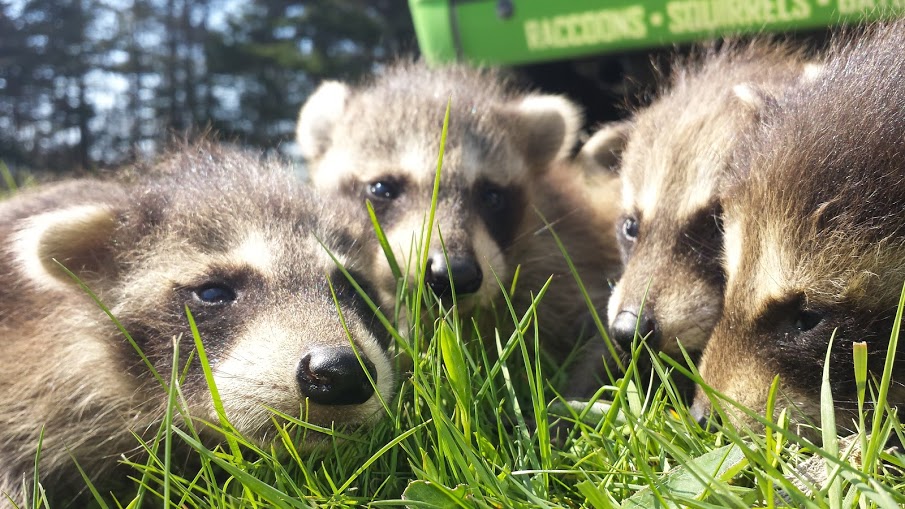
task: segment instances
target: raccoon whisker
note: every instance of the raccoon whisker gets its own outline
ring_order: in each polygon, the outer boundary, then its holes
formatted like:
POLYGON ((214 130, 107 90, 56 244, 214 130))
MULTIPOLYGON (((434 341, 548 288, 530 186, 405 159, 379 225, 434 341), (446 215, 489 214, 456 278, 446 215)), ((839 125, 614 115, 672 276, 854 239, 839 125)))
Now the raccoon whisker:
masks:
POLYGON ((579 208, 574 208, 554 219, 547 218, 547 224, 545 224, 541 227, 533 232, 533 235, 539 235, 547 231, 552 230, 556 231, 556 228, 563 222, 582 212, 579 208))
MULTIPOLYGON (((555 261, 561 261, 565 259, 563 254, 557 250, 556 252, 533 256, 522 259, 520 261, 523 266, 529 266, 533 264, 542 265, 542 262, 555 261)), ((586 272, 594 272, 594 270, 586 270, 586 272)), ((586 267, 584 269, 590 269, 592 268, 586 267)))
POLYGON ((690 233, 684 233, 683 238, 686 245, 697 253, 703 254, 707 256, 714 256, 720 254, 722 251, 722 247, 720 242, 716 242, 712 239, 704 238, 700 238, 690 233))
MULTIPOLYGON (((225 373, 221 371, 217 373, 217 377, 226 380, 242 382, 244 387, 254 387, 271 389, 286 392, 295 392, 295 387, 293 386, 285 385, 277 383, 269 383, 260 381, 260 380, 239 374, 229 373, 225 373)), ((249 397, 254 400, 254 395, 249 397)), ((244 395, 240 395, 239 397, 244 397, 244 395)))
POLYGON ((539 228, 522 232, 516 236, 505 250, 510 250, 516 247, 520 241, 523 241, 543 234, 552 228, 556 232, 556 226, 572 217, 576 214, 582 211, 574 207, 573 209, 555 219, 547 218, 548 224, 542 224, 539 228))
POLYGON ((682 342, 684 338, 688 338, 696 336, 699 337, 703 337, 706 341, 706 337, 710 332, 710 328, 702 326, 702 325, 695 323, 672 335, 680 342, 682 342))
POLYGON ((704 240, 697 240, 691 237, 686 237, 687 241, 686 245, 691 249, 697 253, 709 256, 715 256, 721 253, 721 246, 712 244, 714 243, 704 240))

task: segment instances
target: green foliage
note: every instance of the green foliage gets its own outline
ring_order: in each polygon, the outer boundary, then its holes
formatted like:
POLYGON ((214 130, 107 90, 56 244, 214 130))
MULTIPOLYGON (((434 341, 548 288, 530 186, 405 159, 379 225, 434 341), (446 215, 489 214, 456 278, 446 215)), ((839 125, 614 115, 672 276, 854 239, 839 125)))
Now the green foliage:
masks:
POLYGON ((643 489, 627 499, 622 504, 622 508, 644 508, 653 507, 659 504, 672 508, 681 507, 676 501, 663 499, 662 492, 688 499, 696 499, 705 495, 713 483, 731 481, 747 464, 744 454, 738 446, 730 444, 713 450, 692 459, 686 464, 678 466, 671 472, 665 475, 661 485, 656 490, 651 486, 643 489))
POLYGON ((0 177, 2 177, 2 180, 5 187, 5 191, 0 191, 0 197, 7 193, 14 193, 17 189, 17 184, 11 172, 8 167, 4 161, 0 160, 0 177))
MULTIPOLYGON (((413 285, 400 284, 399 306, 413 324, 400 331, 366 295, 366 300, 391 335, 401 356, 398 393, 385 401, 373 423, 362 429, 327 429, 309 425, 302 417, 274 412, 275 440, 267 445, 254 443, 236 433, 223 412, 204 348, 189 312, 195 351, 213 395, 219 423, 203 423, 211 431, 222 434, 224 443, 213 448, 200 438, 180 392, 178 358, 167 380, 153 372, 167 392, 168 410, 155 441, 140 444, 147 454, 144 462, 128 464, 135 470, 136 496, 120 506, 138 507, 145 503, 177 508, 347 507, 364 505, 420 508, 671 507, 802 507, 884 508, 905 505, 905 457, 882 449, 890 435, 902 436, 902 424, 884 402, 890 386, 891 360, 878 384, 866 379, 863 367, 856 370, 861 400, 874 401, 870 427, 861 419, 854 438, 837 446, 828 384, 823 385, 825 448, 819 447, 791 432, 785 411, 775 414, 779 383, 773 382, 765 418, 705 386, 694 366, 657 355, 638 343, 623 377, 608 381, 590 401, 566 401, 556 395, 548 381, 549 368, 536 356, 538 337, 536 306, 544 297, 546 286, 537 290, 535 304, 525 310, 512 309, 505 286, 501 326, 492 338, 480 338, 475 325, 423 295, 423 274, 418 272, 413 285), (676 371, 688 377, 713 399, 715 411, 723 416, 730 407, 756 418, 765 431, 740 430, 727 423, 716 432, 705 431, 691 418, 670 378, 676 371), (198 468, 176 468, 185 462, 172 456, 176 442, 192 448, 198 468), (635 367, 644 359, 653 365, 648 376, 635 367), (823 472, 823 480, 816 479, 808 472, 823 472), (875 398, 865 394, 878 386, 875 398)), ((423 230, 425 239, 434 229, 430 215, 423 230)), ((894 334, 888 359, 894 358, 898 334, 894 334)), ((904 290, 896 331, 905 305, 904 290)))
MULTIPOLYGON (((241 438, 225 422, 217 429, 227 437, 226 446, 208 449, 194 432, 167 426, 161 429, 161 442, 169 435, 196 449, 202 468, 197 472, 169 471, 166 457, 132 465, 147 484, 147 495, 176 507, 343 507, 359 505, 443 508, 468 507, 625 507, 892 507, 905 502, 901 492, 903 457, 879 451, 871 466, 858 464, 851 447, 819 448, 789 432, 784 415, 774 422, 761 418, 769 432, 759 434, 727 427, 716 433, 704 432, 671 398, 669 382, 646 390, 649 380, 620 379, 600 389, 605 401, 548 403, 552 398, 548 386, 535 393, 528 381, 542 366, 530 355, 505 355, 533 342, 530 309, 526 324, 507 338, 497 336, 498 359, 492 360, 452 312, 424 325, 429 339, 413 364, 415 372, 402 379, 399 395, 387 402, 386 414, 367 430, 306 429, 299 419, 278 418, 278 442, 264 449, 241 438), (796 474, 798 464, 817 460, 831 481, 821 487, 796 474), (315 431, 329 437, 320 447, 299 447, 306 434, 315 431)), ((885 413, 882 437, 901 427, 894 414, 885 413)), ((655 357, 650 359, 667 373, 672 368, 655 357)), ((170 401, 180 413, 178 396, 170 401)))

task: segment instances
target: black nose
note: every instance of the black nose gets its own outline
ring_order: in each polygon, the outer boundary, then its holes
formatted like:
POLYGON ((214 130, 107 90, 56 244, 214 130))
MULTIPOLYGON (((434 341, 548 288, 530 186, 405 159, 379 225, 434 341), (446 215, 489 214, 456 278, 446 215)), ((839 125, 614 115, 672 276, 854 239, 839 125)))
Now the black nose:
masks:
POLYGON ((450 253, 445 254, 441 251, 433 253, 429 257, 425 275, 425 281, 435 294, 441 297, 447 296, 451 294, 450 276, 457 295, 465 295, 474 293, 481 287, 482 279, 482 270, 473 256, 457 256, 450 253))
POLYGON ((695 398, 689 411, 691 416, 703 430, 711 432, 715 432, 721 423, 719 414, 712 412, 712 407, 710 401, 706 396, 699 393, 695 398))
MULTIPOLYGON (((351 405, 364 403, 373 395, 374 389, 353 350, 349 347, 334 347, 315 350, 305 355, 298 364, 296 377, 302 394, 314 403, 325 405, 351 405)), ((374 365, 362 356, 363 363, 376 383, 377 375, 374 365)))
POLYGON ((635 337, 636 327, 639 338, 646 338, 647 344, 653 348, 659 348, 659 330, 651 307, 648 305, 642 310, 640 320, 636 311, 624 309, 617 314, 610 327, 610 338, 617 342, 625 351, 631 351, 633 341, 635 337))

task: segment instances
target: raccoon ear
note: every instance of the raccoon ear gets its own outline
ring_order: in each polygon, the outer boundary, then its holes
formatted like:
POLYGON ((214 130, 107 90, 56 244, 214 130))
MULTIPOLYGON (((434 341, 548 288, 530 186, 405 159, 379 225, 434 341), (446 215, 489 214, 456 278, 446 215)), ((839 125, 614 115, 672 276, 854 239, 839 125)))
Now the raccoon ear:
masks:
MULTIPOLYGON (((757 117, 761 117, 766 110, 778 107, 778 99, 772 94, 758 85, 751 83, 741 83, 733 86, 732 90, 733 98, 747 110, 752 113, 757 117)), ((807 84, 815 81, 824 73, 825 65, 820 62, 810 62, 803 65, 801 69, 801 73, 798 79, 799 83, 807 84)))
POLYGON ((733 86, 732 91, 733 97, 742 108, 747 112, 752 114, 756 117, 761 117, 766 110, 775 106, 777 101, 774 96, 755 84, 749 83, 743 83, 733 86))
POLYGON ((826 65, 821 62, 808 62, 802 66, 802 73, 799 80, 803 83, 808 83, 816 81, 819 77, 823 75, 826 65))
POLYGON ((333 127, 345 110, 350 91, 349 87, 342 83, 334 81, 328 81, 321 84, 302 106, 299 115, 296 132, 296 140, 304 157, 310 161, 316 160, 324 154, 331 144, 333 127))
POLYGON ((108 207, 98 204, 72 207, 42 214, 32 218, 27 227, 19 232, 17 246, 18 256, 23 261, 26 271, 36 282, 45 284, 62 283, 72 284, 74 280, 60 267, 60 263, 90 287, 108 278, 113 269, 112 258, 112 234, 117 222, 115 213, 108 207))
POLYGON ((633 125, 628 121, 620 121, 603 124, 583 145, 576 159, 586 172, 590 173, 601 170, 618 173, 622 154, 633 125))
POLYGON ((579 107, 563 97, 554 95, 530 95, 511 105, 507 106, 503 112, 504 121, 507 123, 516 147, 523 155, 529 166, 541 169, 547 168, 551 162, 567 157, 577 140, 577 136, 582 123, 582 113, 579 107))

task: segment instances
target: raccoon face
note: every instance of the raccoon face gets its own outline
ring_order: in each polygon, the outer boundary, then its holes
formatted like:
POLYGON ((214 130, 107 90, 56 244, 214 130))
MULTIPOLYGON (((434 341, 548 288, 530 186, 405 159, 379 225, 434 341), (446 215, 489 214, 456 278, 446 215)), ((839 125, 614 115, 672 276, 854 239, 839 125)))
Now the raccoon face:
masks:
POLYGON ((626 266, 623 276, 613 292, 608 311, 612 337, 625 347, 631 344, 636 332, 648 337, 648 344, 675 357, 680 356, 679 343, 693 358, 702 351, 720 314, 724 282, 720 259, 722 244, 722 220, 721 191, 739 135, 756 124, 764 106, 759 86, 743 81, 733 85, 732 79, 763 80, 767 87, 781 87, 798 75, 795 57, 774 55, 769 50, 750 61, 743 57, 737 65, 729 64, 734 58, 730 52, 704 64, 703 70, 680 73, 672 91, 637 115, 631 127, 631 137, 624 151, 620 174, 623 186, 623 218, 617 225, 617 234, 626 266))
POLYGON ((681 356, 676 340, 680 341, 685 349, 692 353, 701 350, 720 310, 722 289, 722 274, 719 264, 719 254, 722 237, 720 208, 717 202, 700 210, 681 224, 670 224, 662 218, 647 221, 642 214, 624 214, 616 223, 616 235, 626 268, 614 291, 609 308, 611 336, 625 348, 630 347, 636 331, 652 347, 677 357, 681 356))
POLYGON ((637 331, 641 337, 646 337, 649 346, 681 358, 678 342, 691 354, 701 351, 720 312, 723 284, 719 256, 722 240, 721 209, 717 196, 717 187, 723 163, 713 149, 662 134, 662 130, 656 130, 658 139, 649 139, 651 128, 642 117, 641 123, 632 126, 634 134, 626 147, 620 172, 623 188, 622 216, 616 223, 616 236, 625 265, 625 269, 610 298, 608 310, 611 337, 626 349, 630 347, 637 331))
MULTIPOLYGON (((815 429, 820 423, 820 389, 826 355, 830 351, 831 388, 835 399, 837 426, 847 429, 857 411, 852 352, 852 342, 865 341, 868 347, 869 369, 876 374, 881 371, 896 305, 867 304, 859 295, 873 285, 864 279, 865 272, 833 262, 837 268, 829 268, 819 245, 827 240, 813 239, 802 242, 795 231, 762 231, 757 217, 745 217, 740 223, 729 219, 726 235, 728 279, 724 310, 703 354, 699 371, 708 386, 745 406, 763 414, 772 380, 778 374, 780 383, 776 413, 787 407, 794 428, 803 436, 816 437, 815 429)), ((721 403, 733 425, 762 429, 758 423, 731 405, 721 403)), ((703 420, 710 414, 711 403, 699 387, 693 406, 693 414, 703 420)), ((860 254, 861 262, 877 261, 876 252, 860 254)))
MULTIPOLYGON (((485 176, 480 173, 484 167, 502 168, 519 166, 518 162, 480 153, 480 148, 468 140, 460 143, 452 136, 448 145, 440 181, 433 230, 426 231, 433 192, 433 177, 436 166, 435 146, 422 152, 418 165, 414 165, 411 150, 404 158, 393 152, 367 158, 374 168, 359 176, 359 172, 347 174, 339 189, 334 192, 354 216, 349 220, 360 222, 369 238, 365 244, 371 246, 370 271, 380 291, 384 292, 383 302, 392 302, 398 285, 383 252, 374 239, 365 205, 369 201, 399 265, 412 281, 426 249, 425 284, 440 298, 449 300, 454 292, 462 310, 478 305, 485 305, 496 295, 498 287, 494 274, 504 279, 509 275, 503 252, 511 243, 525 211, 524 186, 492 174, 485 176), (432 236, 428 246, 422 244, 428 233, 432 236)), ((353 167, 364 168, 363 155, 344 148, 344 157, 362 157, 353 167)))
MULTIPOLYGON (((506 256, 530 207, 527 201, 534 179, 548 169, 553 160, 566 156, 580 124, 578 110, 566 100, 553 96, 530 96, 514 99, 478 100, 465 94, 452 96, 449 127, 445 145, 433 231, 427 231, 446 96, 412 85, 420 75, 445 72, 414 68, 398 83, 378 82, 372 89, 352 90, 334 82, 323 85, 309 100, 300 113, 298 140, 308 160, 315 188, 341 198, 361 224, 371 224, 363 205, 369 200, 396 258, 411 281, 426 250, 425 283, 442 299, 455 293, 461 311, 487 304, 499 294, 499 280, 504 282, 513 275, 506 256), (405 95, 398 95, 397 87, 410 88, 405 95), (421 245, 430 232, 430 245, 421 245)), ((369 231, 367 244, 372 246, 372 270, 384 302, 393 302, 397 284, 384 254, 369 231)), ((474 96, 480 97, 485 90, 475 89, 474 96)), ((477 79, 469 73, 462 80, 477 79)), ((466 86, 456 80, 454 87, 466 86)))
MULTIPOLYGON (((314 198, 301 192, 296 200, 268 197, 249 183, 247 202, 233 203, 235 197, 197 195, 193 204, 182 203, 178 191, 171 195, 143 194, 134 208, 120 209, 88 206, 56 213, 35 227, 37 258, 41 262, 48 281, 52 278, 72 284, 52 260, 61 260, 101 297, 163 378, 167 378, 174 358, 174 343, 185 378, 181 386, 192 416, 212 423, 218 420, 200 364, 186 315, 188 307, 197 325, 226 414, 237 430, 262 442, 273 437, 272 409, 320 426, 367 422, 380 408, 379 398, 392 396, 394 380, 385 338, 365 305, 330 258, 318 238, 336 246, 340 231, 322 227, 306 203, 314 198)), ((160 390, 132 346, 109 324, 99 320, 100 327, 109 332, 110 344, 125 371, 156 401, 160 390)))
MULTIPOLYGON (((778 375, 780 392, 777 408, 791 408, 792 422, 802 428, 819 423, 819 387, 824 368, 828 371, 838 426, 848 428, 852 422, 856 392, 853 376, 852 342, 866 341, 869 377, 880 378, 905 273, 901 212, 905 206, 902 174, 905 167, 905 100, 898 87, 905 75, 905 61, 901 52, 905 39, 901 23, 876 26, 846 47, 837 47, 821 73, 777 96, 758 101, 766 108, 758 127, 744 134, 732 164, 733 180, 724 192, 726 307, 703 355, 700 371, 705 384, 763 413, 770 383, 778 375)), ((905 403, 901 365, 904 351, 897 350, 887 402, 893 406, 905 403)), ((702 416, 711 405, 700 390, 693 409, 702 416)), ((730 408, 728 418, 736 424, 752 424, 753 420, 730 408)))
MULTIPOLYGON (((469 183, 453 174, 441 179, 432 241, 427 253, 427 264, 425 268, 425 282, 438 297, 449 298, 454 293, 463 303, 473 301, 479 304, 486 303, 495 293, 494 271, 506 270, 503 253, 511 243, 525 208, 522 188, 514 185, 495 182, 484 178, 469 183)), ((431 204, 432 186, 426 186, 401 175, 387 175, 367 182, 351 184, 361 188, 360 196, 362 201, 370 201, 380 224, 394 250, 396 257, 404 263, 411 276, 421 248, 420 243, 431 204)), ((384 279, 392 275, 384 270, 384 279)), ((497 276, 506 277, 505 271, 497 276)))

